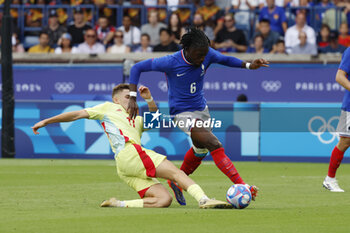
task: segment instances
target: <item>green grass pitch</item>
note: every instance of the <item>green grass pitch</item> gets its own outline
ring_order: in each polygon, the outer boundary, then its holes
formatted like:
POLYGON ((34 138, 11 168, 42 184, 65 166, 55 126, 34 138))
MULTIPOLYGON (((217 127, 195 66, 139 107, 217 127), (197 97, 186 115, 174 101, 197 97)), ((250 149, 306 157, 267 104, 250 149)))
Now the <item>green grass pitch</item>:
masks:
MULTIPOLYGON (((342 164, 338 173, 338 177, 341 187, 348 192, 342 193, 331 193, 322 188, 322 182, 327 170, 327 164, 300 163, 279 163, 239 162, 235 163, 240 173, 246 182, 260 186, 260 192, 256 202, 251 203, 247 209, 241 210, 199 210, 197 203, 186 193, 187 207, 179 206, 174 200, 170 208, 164 209, 134 209, 100 208, 99 204, 104 199, 115 196, 121 199, 135 199, 139 196, 117 177, 114 161, 98 160, 16 160, 0 159, 0 233, 21 232, 29 233, 52 232, 66 233, 73 232, 106 233, 111 232, 136 233, 166 233, 171 232, 182 233, 186 232, 197 233, 208 232, 212 233, 263 232, 271 233, 278 232, 302 232, 333 233, 350 232, 350 164, 342 164)), ((224 200, 225 194, 231 183, 211 162, 204 162, 196 172, 191 176, 206 192, 211 197, 224 200)), ((175 162, 178 167, 180 162, 175 162)))

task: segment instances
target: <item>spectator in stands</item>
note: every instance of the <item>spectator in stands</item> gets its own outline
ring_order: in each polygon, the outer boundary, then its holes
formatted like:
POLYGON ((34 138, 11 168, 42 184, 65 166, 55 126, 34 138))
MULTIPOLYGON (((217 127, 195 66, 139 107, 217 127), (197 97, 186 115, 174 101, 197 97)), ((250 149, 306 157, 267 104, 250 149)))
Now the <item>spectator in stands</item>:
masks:
POLYGON ((291 48, 295 46, 296 45, 300 44, 299 37, 300 30, 305 32, 307 36, 307 40, 309 44, 316 44, 316 40, 315 33, 314 29, 307 25, 306 22, 306 18, 304 13, 298 13, 296 17, 296 24, 288 29, 285 35, 285 43, 287 51, 289 54, 291 52, 291 48))
POLYGON ((97 37, 99 42, 105 45, 107 45, 112 39, 116 30, 115 31, 115 27, 114 27, 109 24, 108 18, 104 16, 100 16, 98 20, 96 27, 95 25, 95 30, 97 33, 97 37))
MULTIPOLYGON (((158 18, 160 22, 165 22, 165 21, 167 17, 167 8, 158 8, 157 10, 158 14, 158 18)), ((165 6, 163 7, 167 6, 167 0, 157 0, 157 5, 160 6, 165 6)))
MULTIPOLYGON (((323 24, 327 24, 330 28, 332 30, 337 30, 339 27, 341 22, 342 23, 346 23, 347 21, 347 19, 345 13, 341 10, 337 12, 337 9, 335 8, 331 8, 325 11, 322 21, 323 24), (339 18, 340 16, 340 20, 339 18)), ((341 0, 333 0, 335 6, 339 7, 343 7, 344 6, 344 2, 341 0)))
POLYGON ((317 44, 319 49, 322 48, 323 48, 329 45, 329 41, 330 29, 328 25, 327 24, 323 24, 321 27, 317 40, 317 44))
POLYGON ((327 8, 332 7, 335 5, 329 0, 322 0, 315 4, 312 4, 312 5, 317 7, 316 10, 316 20, 322 22, 325 11, 326 13, 327 8))
MULTIPOLYGON (((192 12, 191 14, 191 9, 189 8, 183 8, 179 7, 175 12, 179 15, 181 22, 184 25, 186 25, 190 23, 190 19, 192 12)), ((179 0, 179 4, 180 6, 183 5, 188 5, 188 4, 187 0, 179 0)))
POLYGON ((38 8, 29 8, 25 18, 25 23, 27 27, 41 27, 42 25, 43 14, 42 9, 38 8))
POLYGON ((144 33, 141 36, 141 45, 134 50, 134 52, 137 52, 148 53, 153 51, 152 47, 150 45, 150 36, 148 34, 144 33))
POLYGON ((179 3, 179 0, 166 0, 166 2, 169 10, 170 9, 171 11, 175 11, 176 10, 179 3))
POLYGON ((174 42, 178 44, 180 43, 180 40, 182 36, 185 32, 185 29, 183 28, 178 14, 173 12, 173 13, 170 14, 168 22, 168 30, 169 28, 172 32, 174 36, 174 42))
MULTIPOLYGON (((13 33, 12 38, 12 52, 15 53, 21 53, 25 52, 24 48, 19 39, 17 33, 13 33)), ((1 40, 1 36, 0 38, 1 40)), ((1 42, 0 44, 1 46, 1 42)))
POLYGON ((287 54, 286 51, 285 43, 283 39, 279 39, 273 47, 273 48, 270 52, 270 53, 275 54, 287 54))
POLYGON ((106 7, 109 5, 113 5, 118 4, 114 1, 116 0, 106 0, 97 5, 99 9, 99 15, 102 15, 107 18, 109 23, 114 26, 116 26, 116 9, 106 7))
POLYGON ((147 6, 153 6, 157 5, 157 0, 144 0, 144 5, 147 6))
POLYGON ((250 46, 247 51, 247 53, 254 53, 258 54, 267 53, 270 51, 268 50, 267 49, 263 47, 263 37, 260 35, 258 35, 254 37, 254 42, 253 46, 250 46))
POLYGON ((283 8, 275 5, 275 0, 266 0, 267 4, 267 6, 262 8, 260 12, 259 18, 259 22, 263 19, 268 19, 270 22, 271 30, 277 32, 281 35, 284 35, 287 29, 287 20, 285 14, 285 12, 283 8))
POLYGON ((58 46, 55 50, 55 54, 70 53, 77 53, 77 49, 76 47, 72 47, 72 42, 71 44, 72 39, 71 35, 68 33, 64 33, 60 38, 58 41, 58 46))
POLYGON ((251 27, 252 22, 255 15, 255 13, 251 13, 247 10, 255 10, 258 6, 258 0, 232 0, 231 4, 233 4, 225 9, 227 13, 232 7, 235 10, 239 10, 239 11, 235 13, 235 18, 236 22, 240 22, 241 25, 246 25, 247 27, 251 27))
POLYGON ((84 42, 84 32, 87 30, 92 28, 89 23, 87 23, 84 19, 83 10, 79 7, 77 7, 74 11, 74 16, 73 14, 74 20, 68 27, 68 32, 72 37, 72 41, 71 41, 73 46, 81 43, 84 42))
POLYGON ((179 46, 174 42, 174 36, 170 30, 168 29, 162 28, 160 31, 160 44, 156 45, 153 50, 155 52, 174 52, 179 50, 179 46))
POLYGON ((214 42, 215 37, 213 29, 209 26, 205 25, 203 17, 200 13, 195 13, 193 17, 193 25, 198 28, 202 30, 212 43, 214 42))
POLYGON ((347 23, 343 23, 340 25, 339 32, 339 37, 338 42, 341 46, 342 45, 346 47, 349 47, 350 45, 350 35, 348 34, 349 28, 348 30, 348 25, 347 23))
MULTIPOLYGON (((293 0, 279 0, 275 0, 275 5, 279 7, 284 8, 291 5, 290 4, 293 0)), ((258 0, 259 2, 259 9, 261 9, 267 6, 268 5, 267 0, 258 0)), ((299 1, 298 0, 294 0, 294 1, 299 1)))
POLYGON ((41 32, 39 36, 39 44, 31 47, 30 49, 29 47, 28 53, 50 53, 54 52, 54 49, 49 46, 49 35, 45 32, 41 32))
POLYGON ((350 27, 350 0, 345 0, 344 5, 344 12, 346 16, 347 20, 348 27, 349 25, 350 27))
POLYGON ((154 46, 160 43, 159 34, 161 28, 166 28, 166 26, 164 23, 160 23, 158 20, 158 12, 155 10, 150 10, 148 16, 148 23, 143 25, 141 28, 141 32, 144 33, 148 34, 150 37, 150 42, 152 46, 154 46))
POLYGON ((49 36, 49 46, 55 48, 57 45, 57 43, 62 34, 66 32, 67 31, 66 27, 63 26, 59 24, 58 17, 57 13, 55 9, 53 9, 49 11, 48 26, 44 28, 44 30, 49 36))
MULTIPOLYGON (((23 19, 25 27, 40 28, 42 27, 43 17, 43 12, 42 8, 29 8, 24 11, 24 19, 23 19)), ((41 31, 35 30, 26 30, 24 33, 25 37, 23 42, 26 49, 39 43, 39 36, 41 31)), ((27 2, 26 6, 31 7, 29 6, 34 5, 38 3, 37 1, 33 1, 31 2, 27 2)), ((21 16, 18 17, 21 18, 21 16)))
POLYGON ((77 53, 94 54, 105 53, 105 49, 104 45, 98 42, 97 41, 97 35, 95 30, 91 29, 87 29, 85 32, 84 37, 84 42, 80 44, 79 45, 77 48, 77 53))
POLYGON ((320 49, 320 52, 323 53, 343 53, 346 49, 346 47, 338 43, 338 33, 336 31, 332 31, 330 34, 330 41, 329 45, 325 47, 320 49))
POLYGON ((132 26, 132 24, 131 17, 127 15, 124 15, 122 23, 123 25, 118 28, 119 31, 120 29, 123 33, 124 37, 124 44, 130 46, 128 47, 133 47, 134 45, 138 45, 140 42, 140 36, 141 34, 140 29, 135 26, 132 26))
POLYGON ((203 17, 206 25, 211 27, 215 30, 214 31, 215 36, 223 27, 223 18, 224 12, 215 4, 215 0, 204 0, 204 6, 201 7, 197 9, 196 13, 200 13, 203 17))
POLYGON ((243 31, 235 27, 234 15, 231 13, 227 13, 224 18, 224 28, 219 31, 216 37, 215 42, 215 48, 222 52, 245 52, 247 49, 247 41, 243 31))
POLYGON ((269 51, 271 51, 274 44, 276 43, 280 36, 279 33, 276 32, 271 30, 270 23, 271 22, 267 19, 262 19, 259 23, 259 30, 255 33, 254 37, 258 35, 261 35, 263 39, 263 46, 269 51))
MULTIPOLYGON (((309 0, 292 0, 291 4, 290 2, 290 7, 300 7, 302 8, 292 9, 291 13, 292 12, 294 16, 294 17, 299 13, 304 13, 306 16, 306 20, 309 25, 311 24, 313 14, 309 13, 311 12, 311 6, 313 6, 313 4, 309 3, 309 0)), ((316 15, 316 19, 318 17, 320 17, 316 15)), ((318 21, 320 22, 319 18, 318 21)))
POLYGON ((296 45, 291 48, 291 54, 304 54, 317 55, 317 49, 316 44, 310 44, 307 40, 307 36, 305 32, 304 31, 300 31, 299 33, 299 37, 298 37, 300 42, 296 45))
POLYGON ((107 49, 107 53, 120 53, 118 54, 129 53, 130 51, 130 47, 129 47, 123 43, 123 32, 119 30, 117 30, 114 34, 114 45, 112 46, 107 49))

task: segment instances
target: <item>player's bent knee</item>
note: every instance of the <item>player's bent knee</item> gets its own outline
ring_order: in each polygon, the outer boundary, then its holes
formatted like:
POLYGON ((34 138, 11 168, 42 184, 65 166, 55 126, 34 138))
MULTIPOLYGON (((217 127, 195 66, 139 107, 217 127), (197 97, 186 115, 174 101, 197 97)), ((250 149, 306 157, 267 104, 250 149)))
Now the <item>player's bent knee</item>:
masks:
POLYGON ((165 195, 158 199, 158 206, 161 208, 166 208, 170 206, 172 202, 173 198, 170 195, 170 194, 166 195, 165 195))
POLYGON ((350 146, 350 138, 346 137, 341 137, 337 145, 340 150, 342 151, 346 151, 350 146))
POLYGON ((220 148, 223 147, 220 141, 218 140, 211 140, 213 141, 208 141, 206 147, 209 151, 212 151, 220 148))

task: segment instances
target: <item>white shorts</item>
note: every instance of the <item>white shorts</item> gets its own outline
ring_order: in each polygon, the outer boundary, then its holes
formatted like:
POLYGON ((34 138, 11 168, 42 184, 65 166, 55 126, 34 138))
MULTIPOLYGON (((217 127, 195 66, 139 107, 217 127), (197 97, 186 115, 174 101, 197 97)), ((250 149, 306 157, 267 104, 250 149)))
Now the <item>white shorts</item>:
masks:
MULTIPOLYGON (((208 106, 206 106, 204 110, 200 111, 188 112, 183 112, 176 115, 175 114, 174 120, 176 123, 178 128, 179 128, 188 135, 190 136, 191 134, 192 124, 187 124, 188 122, 192 122, 198 119, 205 121, 209 119, 210 119, 210 114, 208 108, 208 106)), ((211 128, 209 128, 207 129, 211 130, 211 128)))
POLYGON ((342 110, 341 109, 341 114, 340 116, 338 125, 336 131, 339 135, 340 136, 346 137, 350 137, 350 112, 349 112, 342 110))
MULTIPOLYGON (((176 122, 178 128, 179 128, 188 135, 191 136, 191 130, 193 125, 189 124, 186 124, 186 122, 194 122, 199 119, 203 121, 209 120, 210 118, 210 114, 207 105, 204 110, 200 111, 188 112, 183 112, 178 114, 174 117, 174 121, 176 122), (181 125, 180 121, 181 122, 183 123, 181 125)), ((198 148, 193 145, 192 146, 193 148, 196 155, 196 156, 201 157, 205 157, 209 151, 205 148, 198 148)), ((212 129, 211 127, 207 128, 207 129, 211 131, 212 129)))

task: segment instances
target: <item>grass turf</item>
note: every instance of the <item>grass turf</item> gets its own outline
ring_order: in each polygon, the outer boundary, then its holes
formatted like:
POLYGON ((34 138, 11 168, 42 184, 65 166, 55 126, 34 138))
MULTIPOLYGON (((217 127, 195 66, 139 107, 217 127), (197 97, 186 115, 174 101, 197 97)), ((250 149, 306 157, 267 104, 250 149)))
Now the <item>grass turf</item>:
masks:
MULTIPOLYGON (((175 232, 179 233, 188 232, 194 233, 215 232, 223 233, 228 232, 266 232, 270 233, 279 232, 336 232, 350 232, 350 226, 347 222, 350 218, 350 164, 342 164, 337 174, 341 187, 348 192, 342 193, 331 193, 322 188, 322 183, 327 168, 327 164, 297 163, 273 163, 243 162, 235 163, 244 180, 261 188, 257 201, 244 210, 200 210, 197 204, 189 195, 185 194, 188 203, 186 207, 180 206, 174 201, 169 209, 135 209, 99 208, 100 201, 116 195, 119 199, 135 199, 139 196, 117 177, 114 161, 80 160, 16 160, 0 159, 0 233, 21 232, 46 232, 121 232, 125 233, 134 232, 175 232)), ((192 177, 204 189, 209 196, 224 200, 226 191, 231 184, 229 180, 210 162, 204 162, 192 177)))

